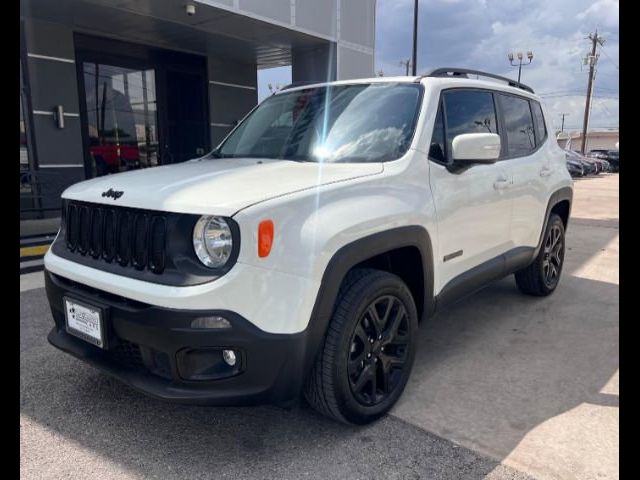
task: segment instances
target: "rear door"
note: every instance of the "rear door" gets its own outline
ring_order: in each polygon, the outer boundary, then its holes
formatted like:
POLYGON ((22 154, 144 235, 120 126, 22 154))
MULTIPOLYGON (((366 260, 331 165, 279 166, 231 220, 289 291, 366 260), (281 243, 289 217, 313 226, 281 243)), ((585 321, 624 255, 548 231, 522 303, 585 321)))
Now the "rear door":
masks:
POLYGON ((520 96, 497 92, 498 105, 503 127, 503 142, 505 149, 505 163, 510 166, 513 177, 513 184, 508 190, 508 194, 512 201, 511 235, 514 248, 536 246, 540 236, 546 210, 548 183, 553 173, 549 150, 544 147, 548 137, 540 104, 536 101, 520 96))
POLYGON ((510 239, 511 199, 507 192, 511 182, 510 164, 503 162, 473 164, 465 168, 456 168, 452 161, 451 147, 454 136, 466 133, 499 133, 493 91, 468 88, 445 89, 441 95, 439 108, 429 151, 430 167, 430 181, 438 222, 438 246, 435 260, 439 266, 435 281, 436 292, 452 280, 475 267, 483 271, 476 278, 498 275, 503 269, 503 261, 500 257, 511 245, 510 239))

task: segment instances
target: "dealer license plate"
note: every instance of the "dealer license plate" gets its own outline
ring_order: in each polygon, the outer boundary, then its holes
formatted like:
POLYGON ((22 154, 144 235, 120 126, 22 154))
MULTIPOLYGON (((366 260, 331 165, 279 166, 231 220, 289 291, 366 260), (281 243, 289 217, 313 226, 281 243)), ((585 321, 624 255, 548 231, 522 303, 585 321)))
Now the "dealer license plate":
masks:
POLYGON ((104 347, 104 333, 102 313, 102 309, 64 296, 64 301, 67 332, 88 342, 103 349, 104 347))

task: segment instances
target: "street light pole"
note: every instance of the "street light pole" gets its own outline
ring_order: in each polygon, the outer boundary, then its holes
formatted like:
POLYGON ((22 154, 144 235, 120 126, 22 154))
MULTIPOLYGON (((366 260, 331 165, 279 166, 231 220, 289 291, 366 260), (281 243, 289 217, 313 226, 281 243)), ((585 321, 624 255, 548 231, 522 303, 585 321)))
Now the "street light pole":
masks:
POLYGON ((412 63, 412 75, 415 76, 417 75, 417 39, 418 17, 418 0, 414 0, 414 15, 413 36, 413 40, 412 63))
POLYGON ((514 56, 514 53, 508 53, 508 58, 512 66, 517 66, 513 62, 516 55, 519 62, 518 63, 518 83, 520 83, 522 66, 531 64, 533 58, 533 54, 532 50, 527 52, 528 63, 522 64, 524 56, 522 52, 517 52, 514 56))

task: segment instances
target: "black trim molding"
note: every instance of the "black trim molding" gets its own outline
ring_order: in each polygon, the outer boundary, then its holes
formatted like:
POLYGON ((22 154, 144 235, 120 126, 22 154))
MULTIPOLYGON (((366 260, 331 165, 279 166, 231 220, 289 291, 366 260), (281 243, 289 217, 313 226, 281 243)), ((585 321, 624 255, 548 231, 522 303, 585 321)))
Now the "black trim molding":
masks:
POLYGON ((344 278, 350 269, 359 264, 378 255, 398 249, 408 247, 416 247, 420 252, 422 259, 424 287, 423 313, 422 318, 426 318, 434 312, 435 308, 433 293, 433 259, 431 238, 426 229, 420 226, 404 226, 373 234, 357 240, 340 248, 333 256, 326 267, 316 299, 309 324, 307 328, 308 338, 305 366, 305 372, 309 371, 320 347, 332 315, 339 289, 344 278))

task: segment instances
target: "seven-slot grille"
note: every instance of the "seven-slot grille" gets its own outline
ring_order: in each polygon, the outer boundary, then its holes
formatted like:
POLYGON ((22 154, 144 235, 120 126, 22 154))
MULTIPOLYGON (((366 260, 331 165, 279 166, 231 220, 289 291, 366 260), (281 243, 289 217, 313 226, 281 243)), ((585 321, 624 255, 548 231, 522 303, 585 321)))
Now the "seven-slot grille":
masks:
POLYGON ((161 273, 165 267, 165 244, 167 224, 166 217, 156 212, 73 202, 69 202, 66 212, 66 246, 71 252, 75 252, 111 263, 116 262, 124 267, 130 266, 140 270, 148 269, 155 273, 161 273))

